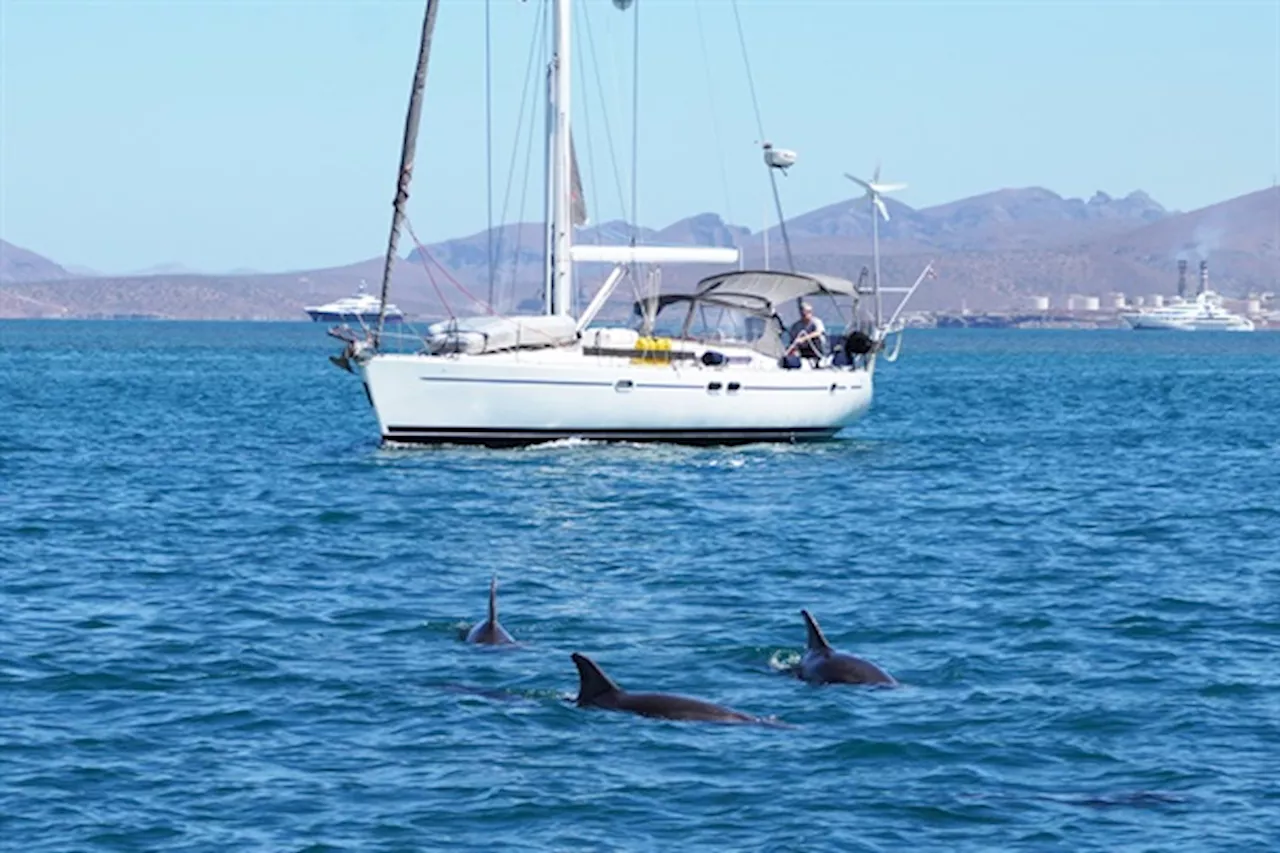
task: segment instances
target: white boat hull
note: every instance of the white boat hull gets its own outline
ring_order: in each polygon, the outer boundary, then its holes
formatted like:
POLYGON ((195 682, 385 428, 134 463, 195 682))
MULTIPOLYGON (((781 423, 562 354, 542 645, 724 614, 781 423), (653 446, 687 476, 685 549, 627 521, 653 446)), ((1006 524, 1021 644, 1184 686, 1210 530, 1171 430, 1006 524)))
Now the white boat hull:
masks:
MULTIPOLYGON (((376 326, 378 319, 378 311, 364 312, 335 311, 316 309, 306 309, 308 316, 315 322, 354 322, 369 326, 376 326)), ((387 323, 399 323, 404 319, 402 314, 389 312, 383 320, 387 323)))
POLYGON ((828 439, 864 414, 871 404, 874 367, 784 370, 759 364, 706 367, 699 363, 637 364, 626 358, 584 356, 580 347, 528 352, 448 356, 381 354, 363 361, 359 367, 385 441, 399 443, 450 443, 513 446, 568 438, 708 444, 736 444, 765 441, 806 441, 828 439))
POLYGON ((1125 322, 1134 330, 1200 331, 1255 331, 1254 323, 1246 318, 1220 319, 1179 319, 1173 320, 1139 315, 1121 315, 1125 322))
POLYGON ((1224 310, 1221 296, 1214 291, 1205 290, 1198 294, 1194 301, 1186 302, 1180 301, 1159 308, 1122 313, 1121 317, 1128 326, 1135 330, 1198 331, 1255 331, 1255 325, 1249 318, 1224 310))

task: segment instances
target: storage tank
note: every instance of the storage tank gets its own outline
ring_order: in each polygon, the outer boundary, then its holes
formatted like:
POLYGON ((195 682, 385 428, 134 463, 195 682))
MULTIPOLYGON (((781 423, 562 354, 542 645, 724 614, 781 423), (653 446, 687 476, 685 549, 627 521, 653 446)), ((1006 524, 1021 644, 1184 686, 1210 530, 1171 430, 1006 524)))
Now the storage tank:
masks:
POLYGON ((1031 311, 1045 312, 1049 310, 1050 306, 1050 298, 1045 295, 1035 295, 1028 297, 1028 306, 1031 311))
POLYGON ((1164 303, 1164 296, 1160 294, 1154 294, 1149 297, 1149 304, 1153 307, 1163 307, 1164 303))
POLYGON ((1125 308, 1126 302, 1124 293, 1116 292, 1114 293, 1108 294, 1106 304, 1109 309, 1121 309, 1125 308))
POLYGON ((1244 301, 1244 312, 1246 316, 1260 316, 1262 312, 1261 300, 1256 298, 1250 298, 1244 301))

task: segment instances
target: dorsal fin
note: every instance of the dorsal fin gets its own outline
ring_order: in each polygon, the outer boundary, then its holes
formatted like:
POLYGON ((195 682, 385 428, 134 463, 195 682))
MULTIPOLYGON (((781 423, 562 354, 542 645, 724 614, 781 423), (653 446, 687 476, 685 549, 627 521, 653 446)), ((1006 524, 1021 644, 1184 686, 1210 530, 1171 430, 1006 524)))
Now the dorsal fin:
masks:
POLYGON ((808 611, 803 609, 800 611, 805 621, 807 630, 807 648, 811 650, 826 651, 832 649, 818 624, 808 611))
POLYGON ((605 674, 595 662, 583 655, 575 652, 571 656, 578 670, 580 678, 579 694, 576 700, 578 705, 590 704, 604 695, 614 692, 621 692, 621 688, 605 674))
POLYGON ((491 577, 489 596, 489 601, 488 618, 490 623, 497 624, 496 584, 496 575, 491 577))

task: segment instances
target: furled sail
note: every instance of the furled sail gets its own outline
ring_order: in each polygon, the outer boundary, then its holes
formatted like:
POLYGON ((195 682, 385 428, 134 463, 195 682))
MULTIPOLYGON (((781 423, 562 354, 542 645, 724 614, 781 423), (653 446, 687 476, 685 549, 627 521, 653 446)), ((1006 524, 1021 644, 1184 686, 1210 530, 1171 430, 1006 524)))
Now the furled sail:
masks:
POLYGON ((571 177, 571 217, 573 226, 582 226, 588 223, 584 192, 581 181, 578 161, 571 131, 570 136, 571 177))
POLYGON ((396 258, 396 249, 413 171, 416 145, 432 37, 439 0, 427 0, 420 42, 418 58, 406 121, 396 193, 393 204, 393 216, 382 278, 380 306, 374 339, 375 347, 380 340, 384 324, 390 279, 396 258))

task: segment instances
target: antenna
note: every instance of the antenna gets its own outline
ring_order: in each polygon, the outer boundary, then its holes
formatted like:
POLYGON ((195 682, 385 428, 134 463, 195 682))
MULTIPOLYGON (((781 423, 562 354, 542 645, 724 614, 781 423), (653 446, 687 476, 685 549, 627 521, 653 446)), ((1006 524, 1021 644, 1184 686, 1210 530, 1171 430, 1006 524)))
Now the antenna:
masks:
POLYGON ((869 199, 872 208, 871 213, 873 232, 873 267, 874 271, 873 282, 876 300, 876 327, 880 328, 882 321, 882 306, 878 233, 879 216, 883 216, 886 221, 891 219, 882 198, 882 194, 905 189, 907 185, 900 183, 882 183, 880 179, 881 165, 877 163, 872 179, 866 180, 847 173, 843 174, 846 178, 862 187, 865 191, 863 198, 869 199))
POLYGON ((786 222, 782 207, 776 179, 776 173, 781 172, 785 177, 787 170, 797 161, 797 153, 791 150, 775 148, 768 140, 761 143, 765 162, 769 172, 771 186, 789 269, 792 273, 796 272, 787 230, 786 222))

